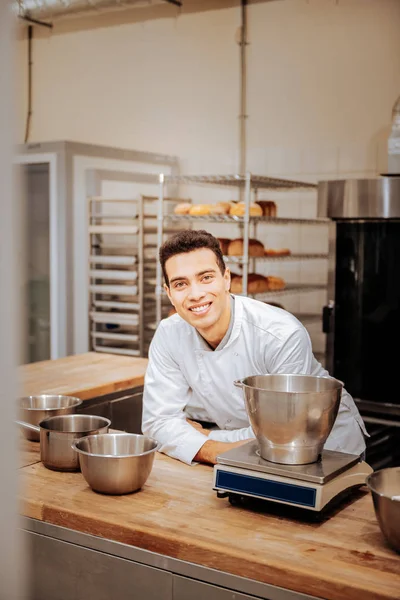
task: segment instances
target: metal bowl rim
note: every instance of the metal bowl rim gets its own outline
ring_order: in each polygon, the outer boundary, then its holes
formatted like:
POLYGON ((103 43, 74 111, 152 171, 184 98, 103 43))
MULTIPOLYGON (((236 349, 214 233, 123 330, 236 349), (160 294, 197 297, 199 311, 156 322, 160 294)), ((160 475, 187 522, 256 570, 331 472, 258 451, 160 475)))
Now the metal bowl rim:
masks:
POLYGON ((271 390, 257 387, 245 384, 243 381, 252 377, 267 377, 286 376, 304 378, 321 379, 325 380, 336 381, 341 385, 337 387, 337 390, 344 387, 344 383, 337 379, 332 377, 322 376, 315 376, 303 374, 292 374, 277 373, 273 374, 263 374, 251 375, 239 380, 242 386, 254 390, 268 392, 288 394, 297 394, 295 395, 304 394, 324 394, 334 391, 332 390, 317 390, 310 392, 309 390, 299 391, 271 390))
POLYGON ((368 476, 365 482, 365 483, 370 490, 372 492, 376 494, 377 496, 391 500, 394 502, 398 502, 400 501, 394 500, 393 501, 393 497, 383 493, 376 490, 371 481, 375 475, 382 472, 393 471, 399 471, 400 473, 400 467, 389 467, 375 471, 369 475, 368 476))
POLYGON ((74 396, 70 396, 62 394, 33 394, 35 395, 22 396, 18 398, 18 409, 22 410, 33 411, 50 411, 76 407, 82 404, 83 400, 79 398, 74 396), (50 398, 48 397, 66 398, 70 399, 74 401, 70 406, 61 407, 57 407, 51 408, 52 407, 44 408, 25 407, 20 404, 22 400, 36 398, 50 398))
POLYGON ((85 455, 91 457, 110 458, 115 459, 132 458, 145 456, 152 453, 158 451, 161 445, 153 438, 139 434, 132 434, 121 432, 122 433, 101 434, 97 434, 93 435, 93 437, 100 435, 130 436, 133 435, 143 437, 151 441, 155 444, 154 448, 142 453, 134 454, 126 454, 118 456, 114 455, 106 454, 100 454, 88 452, 77 447, 77 444, 81 443, 85 439, 92 436, 85 436, 80 438, 76 440, 72 443, 72 447, 77 453, 85 455))
POLYGON ((87 431, 87 435, 90 435, 90 432, 105 427, 111 427, 111 420, 105 417, 97 415, 75 414, 67 414, 65 415, 57 415, 50 417, 48 417, 40 421, 39 425, 40 429, 47 432, 65 434, 72 434, 85 433, 87 431), (103 421, 104 425, 94 428, 83 431, 78 432, 66 431, 61 431, 47 428, 43 426, 42 423, 50 423, 55 421, 60 418, 72 421, 76 417, 82 417, 86 420, 87 417, 94 417, 103 421))

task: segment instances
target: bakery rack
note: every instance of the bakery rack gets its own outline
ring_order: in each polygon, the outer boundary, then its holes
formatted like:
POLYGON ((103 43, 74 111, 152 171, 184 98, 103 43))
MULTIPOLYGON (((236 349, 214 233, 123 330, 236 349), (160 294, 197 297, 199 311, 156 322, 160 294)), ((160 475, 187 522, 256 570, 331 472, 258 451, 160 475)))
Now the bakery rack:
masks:
MULTIPOLYGON (((155 293, 157 282, 158 254, 158 196, 145 196, 141 196, 145 212, 143 220, 144 266, 143 318, 144 356, 147 356, 149 346, 158 322, 157 315, 157 298, 155 293)), ((172 197, 164 197, 164 212, 166 217, 172 216, 175 205, 181 202, 192 202, 188 199, 176 199, 172 197)), ((172 234, 181 229, 179 222, 172 221, 164 230, 164 234, 172 234)), ((171 307, 168 301, 162 308, 162 317, 166 317, 171 307)))
POLYGON ((144 347, 142 314, 143 310, 144 275, 143 266, 143 204, 140 199, 125 200, 101 197, 88 197, 89 269, 89 328, 90 346, 94 351, 139 356, 143 355, 144 347))
MULTIPOLYGON (((284 261, 326 259, 328 254, 297 254, 285 256, 273 256, 253 257, 249 255, 250 225, 253 230, 253 237, 257 238, 257 227, 258 223, 283 224, 305 224, 312 225, 327 224, 329 220, 317 218, 313 219, 285 218, 261 216, 254 217, 250 215, 250 205, 257 200, 258 190, 273 190, 316 189, 316 185, 311 183, 254 175, 250 173, 244 175, 227 175, 193 176, 184 175, 168 176, 161 174, 159 178, 158 227, 157 246, 158 250, 164 241, 165 223, 185 223, 189 226, 194 223, 204 222, 237 224, 241 227, 243 236, 243 257, 224 256, 227 263, 240 265, 242 272, 242 295, 248 295, 248 279, 250 260, 254 269, 255 261, 284 261), (216 215, 205 215, 201 216, 166 214, 164 199, 165 186, 171 184, 225 186, 239 188, 242 192, 245 209, 244 216, 216 215)), ((325 289, 326 285, 288 285, 284 289, 251 295, 263 301, 270 301, 274 298, 296 293, 325 289)), ((156 324, 163 318, 163 301, 165 294, 163 290, 161 266, 157 264, 155 285, 156 299, 156 324)), ((308 321, 311 315, 307 315, 308 321)))
MULTIPOLYGON (((158 228, 157 224, 158 196, 141 195, 134 199, 126 199, 99 197, 88 197, 89 271, 89 328, 90 346, 94 351, 137 356, 147 356, 148 348, 155 330, 146 325, 156 323, 156 300, 155 296, 158 228)), ((173 211, 174 201, 166 197, 165 201, 166 213, 173 211)), ((173 234, 179 228, 179 224, 172 224, 165 229, 166 233, 173 234)))

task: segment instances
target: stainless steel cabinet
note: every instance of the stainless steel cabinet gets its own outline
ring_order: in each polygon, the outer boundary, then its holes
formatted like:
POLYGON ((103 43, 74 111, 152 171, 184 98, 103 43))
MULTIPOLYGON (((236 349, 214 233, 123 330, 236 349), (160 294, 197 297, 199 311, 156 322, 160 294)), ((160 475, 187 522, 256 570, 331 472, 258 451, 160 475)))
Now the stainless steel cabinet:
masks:
POLYGON ((163 555, 147 550, 32 519, 24 518, 22 531, 30 564, 31 580, 29 600, 124 600, 318 600, 322 599, 244 578, 163 555))
POLYGON ((110 402, 110 418, 112 423, 112 427, 118 429, 132 433, 141 433, 142 407, 142 392, 130 395, 110 402))
POLYGON ((23 531, 31 564, 30 575, 31 575, 29 600, 86 600, 94 598, 98 600, 172 600, 172 574, 164 571, 100 552, 30 532, 23 531))
POLYGON ((175 574, 173 581, 173 600, 205 600, 256 600, 257 596, 251 596, 213 585, 208 584, 188 578, 177 576, 175 574))
POLYGON ((110 419, 112 424, 112 428, 117 429, 131 433, 141 433, 142 405, 143 387, 138 387, 130 390, 126 390, 85 401, 78 412, 85 414, 92 414, 102 416, 110 419))

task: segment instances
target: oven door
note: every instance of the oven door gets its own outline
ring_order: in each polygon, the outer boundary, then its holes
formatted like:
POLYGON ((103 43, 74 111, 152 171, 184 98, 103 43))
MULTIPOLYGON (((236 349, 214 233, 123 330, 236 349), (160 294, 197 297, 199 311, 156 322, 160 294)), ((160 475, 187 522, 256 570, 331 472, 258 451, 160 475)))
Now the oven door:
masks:
POLYGON ((343 381, 355 400, 364 419, 372 438, 368 440, 367 458, 375 469, 400 463, 400 394, 398 390, 398 378, 400 363, 400 351, 397 347, 400 342, 400 220, 345 220, 336 222, 335 264, 334 279, 334 317, 331 321, 333 331, 332 340, 333 346, 331 371, 334 376, 343 381))

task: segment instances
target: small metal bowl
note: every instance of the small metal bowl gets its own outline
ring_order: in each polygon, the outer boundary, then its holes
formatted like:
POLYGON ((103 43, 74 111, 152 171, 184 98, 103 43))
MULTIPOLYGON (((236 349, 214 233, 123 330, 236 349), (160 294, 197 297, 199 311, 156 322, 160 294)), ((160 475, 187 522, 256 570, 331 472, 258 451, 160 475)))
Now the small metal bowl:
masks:
POLYGON ((379 470, 368 476, 366 483, 372 494, 373 502, 376 516, 381 530, 387 541, 394 550, 400 553, 400 467, 395 467, 379 470))
MULTIPOLYGON (((50 417, 75 413, 79 405, 82 404, 82 400, 76 397, 63 395, 57 395, 43 394, 24 397, 19 398, 17 402, 18 416, 19 420, 28 423, 32 425, 39 426, 40 422, 50 417)), ((40 439, 39 433, 25 429, 24 432, 25 437, 29 440, 38 442, 40 439)))
POLYGON ((141 488, 147 480, 153 467, 155 453, 160 445, 153 439, 143 435, 126 433, 107 433, 109 434, 89 435, 73 442, 72 447, 78 452, 81 471, 88 484, 93 490, 104 494, 119 495, 135 492, 141 488))

